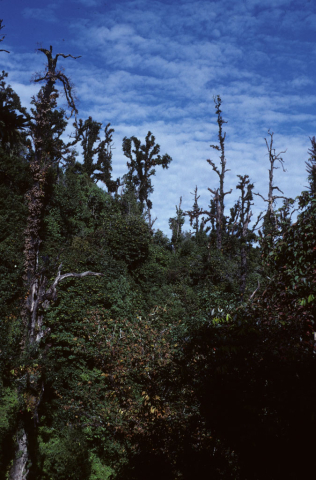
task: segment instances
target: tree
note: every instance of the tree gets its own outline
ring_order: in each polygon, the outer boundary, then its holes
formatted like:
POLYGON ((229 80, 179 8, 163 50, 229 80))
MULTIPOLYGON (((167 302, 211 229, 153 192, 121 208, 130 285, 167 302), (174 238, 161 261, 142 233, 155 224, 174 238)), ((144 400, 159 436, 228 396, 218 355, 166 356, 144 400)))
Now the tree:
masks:
POLYGON ((30 126, 30 132, 34 148, 34 152, 31 158, 30 165, 32 176, 32 186, 27 195, 28 215, 25 243, 25 279, 29 292, 25 307, 24 317, 26 325, 28 325, 27 316, 31 316, 31 326, 29 332, 29 338, 32 343, 35 339, 35 331, 37 326, 38 300, 42 297, 46 281, 40 277, 38 260, 41 241, 40 233, 43 219, 45 194, 47 183, 48 172, 59 163, 65 153, 70 153, 60 138, 66 126, 66 122, 63 117, 63 112, 56 111, 58 94, 55 85, 58 80, 62 83, 72 113, 77 112, 72 93, 72 88, 68 79, 63 72, 56 70, 58 56, 65 58, 70 57, 75 58, 70 55, 58 54, 53 59, 51 46, 50 50, 40 49, 46 56, 48 61, 45 74, 36 78, 36 82, 44 81, 45 85, 40 90, 37 98, 33 98, 33 121, 30 126))
POLYGON ((7 143, 10 147, 21 138, 21 134, 29 124, 29 116, 26 111, 26 109, 22 106, 19 98, 9 85, 6 85, 5 78, 9 75, 3 71, 0 75, 0 141, 4 147, 7 143))
POLYGON ((316 197, 316 141, 315 136, 310 139, 311 141, 311 147, 308 152, 310 154, 310 158, 309 159, 306 163, 306 167, 308 175, 309 185, 309 192, 312 197, 316 197))
POLYGON ((278 186, 274 186, 274 170, 280 168, 275 165, 276 162, 279 162, 284 172, 285 172, 284 164, 284 160, 281 156, 285 151, 276 154, 275 149, 273 146, 273 132, 268 131, 270 138, 269 143, 266 137, 265 142, 267 147, 269 159, 270 166, 269 170, 269 175, 268 194, 267 198, 263 197, 260 193, 255 193, 253 194, 259 196, 268 204, 266 212, 263 218, 264 220, 262 230, 262 235, 265 240, 267 240, 269 245, 273 245, 274 239, 277 234, 277 218, 275 212, 275 201, 278 199, 282 199, 287 200, 283 193, 278 186), (275 190, 279 191, 283 195, 274 195, 275 190))
MULTIPOLYGON (((195 324, 188 341, 184 343, 182 360, 183 384, 186 379, 192 379, 192 387, 200 402, 199 414, 201 423, 212 433, 212 437, 218 439, 219 445, 223 442, 227 453, 226 460, 230 462, 229 452, 237 462, 237 470, 232 478, 255 480, 305 477, 313 467, 313 457, 315 421, 315 383, 311 381, 316 371, 315 343, 316 293, 315 269, 316 259, 316 248, 315 201, 304 192, 299 201, 305 210, 298 216, 297 222, 287 227, 281 238, 277 239, 265 261, 271 264, 273 273, 264 291, 257 289, 247 302, 232 311, 222 309, 218 314, 214 308, 207 321, 195 324)), ((247 183, 248 177, 239 177, 241 193, 251 189, 251 184, 247 183)), ((246 223, 240 221, 240 228, 246 223)), ((244 218, 247 224, 247 213, 244 218)), ((223 301, 223 295, 218 300, 223 301)), ((223 478, 230 478, 223 474, 223 478)))
POLYGON ((177 206, 176 204, 176 216, 172 218, 169 219, 169 228, 171 229, 172 233, 172 238, 171 240, 175 250, 181 239, 182 227, 185 221, 185 216, 183 211, 181 208, 182 201, 182 197, 180 197, 179 205, 177 206))
MULTIPOLYGON (((152 228, 150 195, 155 164, 167 169, 171 159, 163 162, 153 136, 149 133, 143 146, 134 136, 123 141, 128 162, 125 193, 111 196, 119 184, 111 179, 112 129, 90 118, 76 123, 74 137, 67 145, 62 139, 67 122, 66 113, 58 108, 57 84, 61 82, 72 114, 77 112, 71 81, 57 67, 57 59, 70 57, 61 53, 53 56, 52 49, 41 49, 48 61, 46 72, 35 77, 44 84, 33 102, 32 117, 21 109, 19 99, 3 80, 0 92, 5 140, 0 143, 0 480, 103 480, 111 478, 134 480, 156 479, 190 480, 207 476, 213 479, 256 480, 307 477, 312 468, 316 422, 315 401, 315 377, 316 223, 315 188, 316 140, 312 137, 308 163, 309 189, 298 198, 300 213, 295 224, 290 221, 291 200, 285 198, 282 208, 274 210, 273 172, 277 162, 272 140, 267 143, 272 174, 267 201, 274 221, 268 255, 263 257, 263 269, 268 265, 273 275, 244 302, 237 301, 256 283, 261 267, 261 248, 252 248, 255 227, 250 228, 253 184, 247 175, 238 175, 239 197, 228 218, 224 214, 226 160, 220 96, 215 99, 219 136, 220 167, 208 161, 219 177, 219 187, 213 189, 209 212, 201 210, 197 186, 191 211, 182 212, 182 196, 169 223, 173 243, 159 231, 151 235, 144 212, 152 228), (183 231, 185 215, 189 216, 195 236, 183 231), (83 150, 83 163, 76 162, 75 146, 79 141, 83 150), (24 115, 25 128, 15 122, 14 115, 24 115), (213 226, 213 236, 204 227, 205 216, 213 226), (100 180, 108 186, 108 193, 97 185, 100 180)), ((264 232, 271 235, 266 222, 264 232)))
POLYGON ((104 140, 101 140, 100 135, 102 124, 93 120, 90 116, 84 123, 80 118, 78 126, 76 124, 76 138, 81 140, 81 144, 83 148, 83 160, 82 169, 93 181, 102 181, 107 187, 109 192, 116 192, 119 179, 116 181, 111 180, 112 162, 112 136, 114 129, 110 128, 110 123, 105 126, 104 133, 104 140), (97 161, 93 160, 95 156, 97 156, 97 161))
MULTIPOLYGON (((14 135, 10 136, 11 143, 6 139, 0 143, 0 419, 0 479, 6 470, 7 461, 11 458, 14 443, 12 439, 15 433, 17 413, 19 409, 19 398, 17 392, 17 387, 10 377, 10 371, 20 357, 21 328, 20 309, 24 291, 22 278, 23 272, 23 254, 24 238, 23 233, 25 229, 27 212, 24 196, 30 185, 29 156, 28 144, 24 134, 14 131, 14 135)), ((20 101, 17 95, 10 87, 6 86, 3 79, 0 94, 10 105, 14 100, 18 106, 20 101)), ((5 125, 5 136, 9 131, 5 125)))
MULTIPOLYGON (((30 133, 33 143, 34 151, 30 159, 31 187, 26 196, 28 211, 27 225, 25 232, 24 266, 25 270, 24 278, 26 293, 21 314, 25 329, 22 342, 24 347, 22 355, 36 356, 37 346, 44 335, 43 326, 43 317, 45 309, 56 299, 56 288, 59 282, 68 277, 83 277, 89 275, 101 275, 90 271, 79 274, 75 273, 68 273, 61 275, 61 264, 54 282, 49 287, 45 269, 41 268, 39 260, 40 247, 42 242, 41 231, 43 226, 44 208, 48 176, 51 171, 60 161, 64 154, 70 152, 60 138, 66 124, 63 118, 63 112, 56 111, 58 93, 55 86, 56 82, 61 81, 71 112, 77 112, 70 82, 63 72, 56 69, 58 57, 68 58, 73 56, 62 54, 52 55, 52 46, 50 50, 40 49, 46 56, 48 62, 45 74, 37 76, 35 82, 44 81, 44 85, 33 102, 33 120, 30 124, 30 133)), ((42 399, 45 387, 44 379, 39 371, 27 370, 22 372, 27 381, 21 392, 25 402, 25 406, 20 416, 16 435, 17 443, 16 453, 10 473, 10 480, 24 480, 27 476, 27 464, 30 458, 29 441, 34 436, 38 421, 38 409, 42 399), (30 375, 33 375, 33 380, 30 384, 30 375), (30 421, 30 413, 34 420, 30 421)))
POLYGON ((219 141, 219 145, 211 145, 212 148, 220 152, 220 170, 216 165, 214 161, 209 159, 207 161, 212 167, 213 171, 215 171, 219 178, 220 183, 219 188, 215 189, 207 188, 213 194, 213 198, 211 202, 211 211, 207 212, 202 212, 208 215, 209 219, 216 219, 217 250, 221 250, 222 246, 223 234, 225 230, 225 225, 226 221, 224 213, 224 200, 226 195, 230 194, 232 190, 224 192, 225 173, 231 170, 226 169, 225 146, 226 131, 224 134, 223 131, 223 124, 228 123, 223 120, 221 113, 221 98, 218 94, 214 99, 216 115, 217 115, 217 120, 219 131, 218 135, 219 141), (212 210, 213 206, 214 213, 212 210))
POLYGON ((185 215, 189 216, 190 225, 193 226, 193 230, 195 231, 195 237, 197 238, 200 231, 202 231, 204 227, 204 220, 203 218, 201 223, 200 225, 199 218, 203 213, 203 209, 199 207, 198 202, 200 196, 197 195, 198 189, 196 185, 194 192, 190 194, 194 195, 194 201, 193 205, 192 210, 185 212, 185 215))
POLYGON ((127 183, 133 188, 138 199, 143 207, 147 208, 147 212, 146 212, 150 229, 155 221, 152 221, 151 216, 152 203, 148 196, 153 192, 153 186, 150 178, 155 175, 156 172, 154 167, 161 165, 163 169, 168 169, 172 159, 168 154, 160 155, 160 146, 155 143, 155 138, 150 131, 149 131, 145 139, 145 144, 141 144, 140 140, 133 136, 129 138, 124 137, 123 142, 123 150, 124 154, 129 160, 127 166, 129 170, 126 176, 127 183))
POLYGON ((240 220, 239 219, 237 235, 240 239, 241 246, 240 247, 240 293, 242 298, 246 289, 247 269, 247 258, 248 242, 255 239, 253 233, 249 232, 249 225, 252 215, 251 209, 253 197, 252 191, 255 186, 250 182, 248 174, 243 176, 238 175, 240 181, 237 187, 241 192, 241 196, 238 208, 240 220))

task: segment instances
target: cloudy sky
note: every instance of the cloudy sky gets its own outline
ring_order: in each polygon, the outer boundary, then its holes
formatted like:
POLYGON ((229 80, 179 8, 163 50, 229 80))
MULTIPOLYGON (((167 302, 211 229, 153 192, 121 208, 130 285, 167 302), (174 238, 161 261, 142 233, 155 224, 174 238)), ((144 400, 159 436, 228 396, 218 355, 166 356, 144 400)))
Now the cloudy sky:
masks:
MULTIPOLYGON (((222 101, 223 118, 228 122, 225 126, 227 167, 231 169, 226 178, 227 190, 234 188, 233 194, 226 197, 227 211, 239 197, 235 188, 238 174, 249 174, 256 190, 266 197, 268 186, 268 160, 264 138, 273 131, 276 152, 282 151, 287 171, 277 170, 274 182, 289 196, 297 196, 306 186, 305 162, 308 158, 309 137, 316 135, 315 88, 316 60, 316 3, 312 0, 214 0, 57 0, 52 2, 35 0, 0 0, 0 17, 5 25, 6 38, 0 47, 10 50, 11 54, 1 53, 0 68, 9 72, 9 82, 19 95, 25 105, 29 105, 30 98, 39 88, 30 82, 32 73, 43 70, 46 57, 35 48, 53 46, 53 52, 80 55, 80 59, 61 59, 60 64, 76 86, 80 119, 90 116, 106 125, 109 121, 115 130, 113 164, 114 176, 122 176, 126 171, 126 161, 121 148, 123 137, 134 135, 143 140, 149 130, 154 134, 163 154, 168 153, 173 159, 169 169, 158 171, 154 180, 153 215, 158 217, 155 227, 169 234, 168 219, 175 214, 175 206, 182 195, 184 211, 190 209, 193 202, 192 191, 198 186, 201 206, 206 209, 210 198, 208 187, 217 188, 218 178, 205 159, 218 160, 217 152, 209 147, 217 141, 217 128, 213 97, 220 94, 222 101)), ((265 206, 257 196, 253 214, 265 206)))

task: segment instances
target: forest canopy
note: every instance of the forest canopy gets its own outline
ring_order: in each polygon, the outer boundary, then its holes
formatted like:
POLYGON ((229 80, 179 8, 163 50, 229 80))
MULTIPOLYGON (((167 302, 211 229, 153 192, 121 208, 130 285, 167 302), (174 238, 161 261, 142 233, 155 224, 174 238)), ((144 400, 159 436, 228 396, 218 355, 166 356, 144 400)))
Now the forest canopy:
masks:
POLYGON ((81 60, 68 53, 55 54, 52 47, 39 49, 46 63, 44 72, 34 77, 39 89, 28 112, 9 83, 8 73, 2 71, 0 82, 0 480, 71 480, 214 479, 269 480, 305 478, 313 470, 314 436, 316 418, 315 347, 316 255, 316 142, 314 136, 306 159, 298 159, 306 169, 308 188, 295 199, 285 197, 275 181, 275 170, 285 162, 274 145, 274 133, 268 130, 266 138, 268 176, 266 192, 255 192, 253 180, 244 172, 236 172, 236 191, 226 190, 224 176, 235 160, 226 158, 224 99, 214 96, 214 119, 218 127, 218 144, 211 145, 209 169, 216 174, 217 183, 209 185, 209 206, 200 206, 198 185, 192 193, 192 210, 183 211, 181 197, 169 222, 171 239, 155 227, 151 200, 156 170, 162 168, 168 183, 168 168, 173 159, 161 150, 151 130, 143 140, 134 136, 122 139, 122 149, 127 161, 123 178, 112 177, 113 145, 111 124, 103 125, 90 117, 81 120, 67 71, 67 63, 81 60), (259 195, 267 208, 254 220, 252 206, 259 195), (226 195, 234 195, 237 199, 229 212, 225 208, 226 195), (60 91, 64 92, 71 118, 60 106, 60 91), (65 129, 71 124, 74 132, 66 142, 65 129))

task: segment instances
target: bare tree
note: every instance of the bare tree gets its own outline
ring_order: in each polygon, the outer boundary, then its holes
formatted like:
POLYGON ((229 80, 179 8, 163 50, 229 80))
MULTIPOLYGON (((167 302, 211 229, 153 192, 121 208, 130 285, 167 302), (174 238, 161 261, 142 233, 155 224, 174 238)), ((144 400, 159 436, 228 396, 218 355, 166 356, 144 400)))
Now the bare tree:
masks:
POLYGON ((226 169, 225 144, 226 132, 223 133, 223 125, 228 122, 225 122, 222 117, 221 105, 222 103, 221 98, 218 94, 214 99, 215 109, 217 116, 217 120, 219 131, 218 133, 219 145, 209 145, 214 149, 220 152, 220 167, 218 168, 213 160, 208 159, 207 162, 211 165, 213 170, 219 176, 219 188, 215 189, 207 188, 212 193, 213 197, 212 201, 215 208, 215 213, 207 212, 202 212, 207 215, 210 219, 215 217, 216 223, 217 249, 221 250, 222 246, 222 239, 225 226, 224 203, 225 196, 231 193, 232 189, 230 191, 224 192, 225 173, 231 170, 226 169))
POLYGON ((259 230, 259 240, 262 251, 262 257, 266 259, 263 263, 263 272, 265 277, 269 279, 273 271, 273 262, 271 263, 268 256, 271 251, 274 247, 276 240, 280 237, 291 222, 291 218, 290 207, 295 201, 284 196, 284 192, 277 186, 274 185, 274 171, 281 167, 277 166, 278 162, 285 173, 284 162, 282 155, 287 151, 276 152, 273 146, 273 132, 268 131, 269 139, 265 138, 265 142, 267 147, 270 166, 269 171, 268 195, 266 199, 261 193, 254 193, 258 196, 267 204, 267 210, 259 215, 257 222, 257 226, 262 219, 263 221, 259 230), (275 202, 279 199, 283 199, 283 206, 278 213, 275 209, 275 202), (277 192, 281 193, 280 196, 277 192))
POLYGON ((263 197, 260 193, 254 193, 254 195, 260 196, 268 205, 266 215, 267 219, 272 223, 276 224, 276 218, 274 213, 275 201, 278 199, 283 199, 287 200, 287 197, 284 196, 284 192, 280 190, 279 186, 274 186, 274 170, 279 169, 275 164, 279 162, 284 172, 286 171, 284 167, 284 161, 281 155, 287 151, 283 151, 276 154, 275 150, 273 147, 273 132, 268 131, 270 138, 269 142, 265 137, 265 142, 267 147, 270 165, 269 172, 269 183, 268 196, 267 198, 263 197), (274 193, 277 189, 282 195, 275 195, 274 193))

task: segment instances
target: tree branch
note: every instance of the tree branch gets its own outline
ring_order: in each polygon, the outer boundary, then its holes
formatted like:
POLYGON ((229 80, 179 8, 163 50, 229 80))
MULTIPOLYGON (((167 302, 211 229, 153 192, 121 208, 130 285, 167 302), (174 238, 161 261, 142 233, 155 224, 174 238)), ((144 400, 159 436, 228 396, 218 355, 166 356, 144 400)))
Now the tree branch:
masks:
POLYGON ((70 57, 74 59, 77 59, 82 57, 81 55, 79 56, 74 56, 70 54, 65 55, 67 54, 58 53, 57 55, 56 53, 56 58, 58 58, 58 56, 63 56, 61 57, 66 58, 70 57))
POLYGON ((103 276, 103 274, 101 273, 94 272, 88 271, 81 273, 72 273, 72 272, 61 275, 62 263, 61 263, 58 269, 57 275, 53 283, 49 288, 44 295, 45 300, 46 299, 53 299, 53 301, 56 297, 56 288, 59 282, 60 282, 66 278, 74 277, 75 278, 82 278, 86 276, 103 276))
POLYGON ((272 190, 277 190, 284 195, 284 193, 280 188, 276 186, 272 186, 272 190))
MULTIPOLYGON (((207 159, 207 162, 211 165, 213 169, 218 175, 219 177, 220 175, 220 173, 218 169, 213 161, 209 159, 207 159)), ((215 147, 211 145, 211 147, 215 148, 215 147)))
POLYGON ((264 198, 260 193, 255 193, 253 194, 259 196, 266 202, 270 201, 269 200, 264 198))
POLYGON ((250 301, 254 296, 258 290, 260 286, 260 283, 258 279, 258 285, 254 292, 253 292, 249 298, 250 301))
POLYGON ((260 212, 260 213, 257 218, 257 220, 255 224, 252 228, 253 233, 257 228, 258 225, 264 214, 264 212, 260 212))
POLYGON ((273 200, 279 199, 283 199, 286 200, 289 198, 282 196, 273 196, 273 200))

